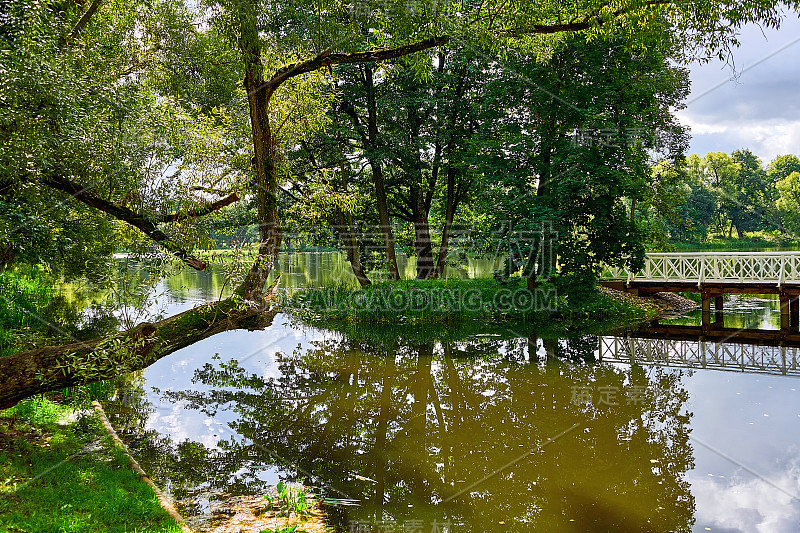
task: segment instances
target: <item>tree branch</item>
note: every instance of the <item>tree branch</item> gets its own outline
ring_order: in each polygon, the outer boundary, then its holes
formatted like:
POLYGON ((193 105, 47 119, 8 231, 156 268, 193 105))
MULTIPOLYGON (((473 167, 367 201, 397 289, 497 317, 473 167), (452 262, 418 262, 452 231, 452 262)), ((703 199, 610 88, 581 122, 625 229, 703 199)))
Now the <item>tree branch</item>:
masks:
POLYGON ((121 374, 145 368, 157 360, 178 350, 221 332, 236 329, 262 330, 271 323, 276 311, 241 306, 241 301, 231 298, 217 302, 212 302, 157 322, 141 324, 127 331, 108 338, 32 349, 0 358, 0 409, 11 407, 21 400, 33 395, 79 384, 84 384, 112 378, 121 374))
POLYGON ((398 58, 406 55, 446 44, 450 40, 449 35, 425 39, 411 44, 388 49, 381 49, 377 50, 344 54, 340 53, 331 53, 327 50, 320 53, 314 58, 288 65, 276 71, 270 79, 262 84, 259 90, 266 90, 268 97, 285 81, 301 74, 311 72, 323 67, 338 64, 346 64, 375 62, 398 58))
POLYGON ((518 29, 511 30, 507 33, 514 37, 520 37, 531 34, 552 34, 566 32, 574 32, 581 31, 601 26, 610 22, 637 9, 642 9, 662 5, 671 5, 676 4, 675 0, 650 0, 639 5, 620 8, 612 12, 605 19, 600 13, 604 7, 608 7, 608 4, 603 4, 588 14, 581 20, 577 22, 571 22, 559 24, 546 24, 542 25, 536 24, 518 29))
POLYGON ((52 175, 44 178, 43 183, 52 188, 68 194, 77 200, 89 206, 104 212, 135 227, 150 237, 154 241, 193 268, 203 270, 207 267, 205 262, 193 257, 178 244, 173 241, 151 221, 126 207, 115 204, 100 197, 86 188, 60 175, 52 175))
POLYGON ((103 0, 93 0, 86 12, 80 18, 75 26, 66 38, 64 44, 68 44, 72 42, 88 24, 91 19, 102 3, 103 0))
POLYGON ((228 196, 218 201, 206 204, 187 211, 157 216, 156 223, 164 223, 175 222, 204 216, 236 202, 241 200, 237 193, 233 193, 228 196))

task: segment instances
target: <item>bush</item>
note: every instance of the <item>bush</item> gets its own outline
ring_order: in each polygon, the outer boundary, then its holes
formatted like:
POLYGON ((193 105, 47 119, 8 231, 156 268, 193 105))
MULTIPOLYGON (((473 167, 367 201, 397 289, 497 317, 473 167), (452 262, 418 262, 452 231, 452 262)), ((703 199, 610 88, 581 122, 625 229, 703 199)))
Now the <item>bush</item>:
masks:
POLYGON ((42 311, 51 301, 51 290, 35 275, 29 278, 23 277, 9 271, 0 271, 0 356, 8 355, 19 350, 17 346, 21 331, 45 331, 49 328, 41 319, 37 319, 42 311))

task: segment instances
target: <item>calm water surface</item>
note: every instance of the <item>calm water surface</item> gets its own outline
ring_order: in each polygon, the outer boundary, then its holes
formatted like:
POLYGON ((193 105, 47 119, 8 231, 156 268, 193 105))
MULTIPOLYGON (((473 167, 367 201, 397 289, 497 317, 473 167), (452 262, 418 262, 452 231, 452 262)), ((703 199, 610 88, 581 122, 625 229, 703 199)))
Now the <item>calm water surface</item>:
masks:
MULTIPOLYGON (((302 481, 321 497, 341 500, 330 506, 330 521, 344 531, 492 532, 509 531, 655 531, 800 532, 800 379, 775 367, 751 365, 702 369, 690 364, 628 364, 607 351, 612 343, 631 345, 632 338, 617 333, 544 339, 528 328, 516 328, 456 341, 427 338, 422 330, 395 337, 377 333, 354 339, 336 331, 292 325, 288 317, 280 314, 267 330, 225 332, 164 358, 130 380, 108 408, 144 468, 181 503, 183 513, 201 522, 225 494, 257 492, 281 479, 302 481)), ((221 275, 187 272, 161 281, 159 302, 147 311, 171 313, 220 296, 225 290, 221 275)), ((343 270, 333 253, 314 256, 285 258, 284 286, 319 285, 343 270)), ((765 297, 726 301, 726 326, 777 329, 779 322, 776 301, 765 297)), ((494 266, 476 264, 455 275, 489 275, 494 266)), ((677 319, 675 323, 700 324, 696 313, 677 319)))

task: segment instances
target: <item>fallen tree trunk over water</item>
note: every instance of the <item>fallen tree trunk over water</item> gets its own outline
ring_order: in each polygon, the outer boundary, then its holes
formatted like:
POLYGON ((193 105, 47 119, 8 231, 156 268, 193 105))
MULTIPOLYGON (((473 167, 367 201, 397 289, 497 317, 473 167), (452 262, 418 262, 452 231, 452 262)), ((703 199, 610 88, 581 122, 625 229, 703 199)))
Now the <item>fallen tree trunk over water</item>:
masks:
POLYGON ((61 389, 65 387, 95 382, 145 368, 159 359, 180 349, 224 331, 239 329, 257 330, 267 328, 271 323, 277 311, 259 308, 243 303, 241 299, 232 297, 221 301, 209 303, 157 322, 141 324, 127 331, 108 338, 29 350, 0 358, 0 409, 5 409, 32 395, 61 389))

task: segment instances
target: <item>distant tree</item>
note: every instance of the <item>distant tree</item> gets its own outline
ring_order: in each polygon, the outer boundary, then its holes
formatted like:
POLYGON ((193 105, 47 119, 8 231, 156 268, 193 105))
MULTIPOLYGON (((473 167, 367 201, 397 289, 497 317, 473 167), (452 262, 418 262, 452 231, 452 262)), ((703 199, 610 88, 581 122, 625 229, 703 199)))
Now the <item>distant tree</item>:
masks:
MULTIPOLYGON (((685 168, 682 164, 665 161, 660 161, 652 167, 651 180, 641 194, 641 198, 639 223, 645 230, 647 243, 660 247, 666 246, 670 235, 669 228, 682 228, 683 214, 681 210, 692 190, 687 183, 689 178, 685 168)), ((631 216, 634 221, 637 214, 632 200, 631 211, 631 216)))
POLYGON ((761 160, 749 150, 743 149, 732 152, 732 158, 739 166, 739 172, 737 181, 723 188, 731 196, 731 218, 741 239, 744 231, 752 231, 773 229, 772 220, 769 215, 774 196, 761 160))
POLYGON ((786 231, 784 225, 785 212, 778 204, 780 194, 777 187, 777 183, 784 179, 793 172, 800 172, 800 158, 793 155, 784 155, 776 157, 767 167, 767 175, 770 186, 771 198, 772 203, 771 208, 772 215, 779 229, 783 233, 786 231))
POLYGON ((795 236, 800 236, 800 171, 793 171, 784 178, 777 182, 776 186, 778 191, 779 196, 776 205, 782 216, 788 230, 795 236))
POLYGON ((708 228, 713 222, 717 212, 716 198, 712 190, 700 182, 691 181, 686 184, 688 191, 683 202, 677 206, 677 217, 669 227, 673 237, 683 240, 702 241, 706 239, 708 234, 708 228))
POLYGON ((800 172, 800 157, 793 155, 783 155, 777 157, 768 165, 766 170, 769 178, 774 184, 786 177, 793 172, 800 172))

